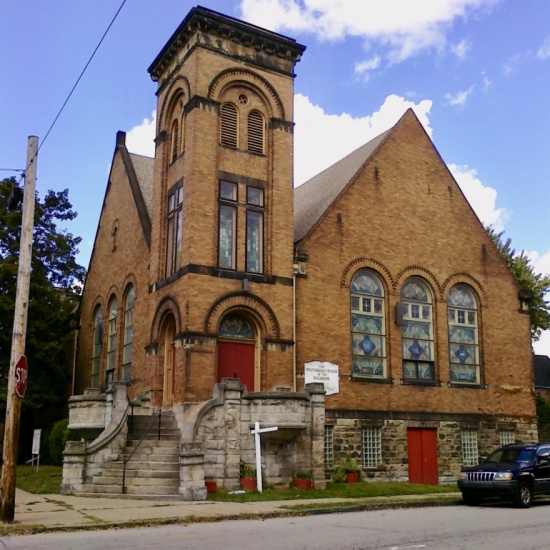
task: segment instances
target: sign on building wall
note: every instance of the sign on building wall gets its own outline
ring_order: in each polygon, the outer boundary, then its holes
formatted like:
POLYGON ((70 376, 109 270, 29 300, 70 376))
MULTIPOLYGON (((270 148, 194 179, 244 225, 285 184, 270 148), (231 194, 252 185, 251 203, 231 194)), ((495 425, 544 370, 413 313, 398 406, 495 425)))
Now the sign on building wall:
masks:
POLYGON ((325 394, 328 395, 339 393, 339 366, 329 362, 313 361, 304 364, 304 374, 305 384, 312 383, 323 383, 325 388, 325 394))

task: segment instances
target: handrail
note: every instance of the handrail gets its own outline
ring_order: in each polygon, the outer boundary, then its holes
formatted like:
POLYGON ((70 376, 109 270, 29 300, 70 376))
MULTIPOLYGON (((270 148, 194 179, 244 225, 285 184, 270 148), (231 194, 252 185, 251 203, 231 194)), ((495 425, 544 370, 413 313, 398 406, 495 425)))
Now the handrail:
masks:
POLYGON ((127 398, 128 406, 131 410, 130 418, 129 423, 129 429, 128 433, 133 433, 133 428, 134 408, 134 403, 130 400, 128 396, 126 396, 127 398))
POLYGON ((126 464, 130 461, 132 457, 139 447, 145 438, 150 432, 158 416, 158 440, 160 440, 161 420, 162 412, 161 408, 156 415, 152 417, 151 421, 148 427, 141 437, 138 443, 129 455, 124 458, 123 463, 122 489, 122 494, 126 494, 125 493, 126 464))

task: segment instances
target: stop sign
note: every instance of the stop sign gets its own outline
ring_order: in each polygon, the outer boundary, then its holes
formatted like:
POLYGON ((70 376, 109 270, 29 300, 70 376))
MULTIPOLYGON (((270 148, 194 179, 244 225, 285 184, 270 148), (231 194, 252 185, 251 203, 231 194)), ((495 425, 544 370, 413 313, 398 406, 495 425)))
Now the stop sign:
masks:
POLYGON ((17 394, 20 398, 23 398, 27 387, 28 367, 27 359, 25 355, 22 355, 18 361, 15 368, 15 382, 16 380, 15 390, 17 394))

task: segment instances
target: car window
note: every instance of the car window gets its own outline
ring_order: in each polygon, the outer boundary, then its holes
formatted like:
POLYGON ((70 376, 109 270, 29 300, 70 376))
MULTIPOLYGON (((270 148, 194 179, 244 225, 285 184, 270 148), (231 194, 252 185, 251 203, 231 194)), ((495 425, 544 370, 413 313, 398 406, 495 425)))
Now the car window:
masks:
POLYGON ((505 462, 530 463, 534 460, 535 453, 534 449, 519 448, 513 448, 509 449, 505 448, 501 448, 489 455, 484 462, 494 463, 505 462))

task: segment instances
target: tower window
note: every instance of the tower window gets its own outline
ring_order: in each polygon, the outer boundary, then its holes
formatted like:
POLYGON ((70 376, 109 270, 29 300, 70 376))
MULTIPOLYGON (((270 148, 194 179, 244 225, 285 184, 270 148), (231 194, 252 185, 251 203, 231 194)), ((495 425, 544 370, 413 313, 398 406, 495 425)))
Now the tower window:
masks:
POLYGON ((221 129, 220 142, 222 146, 234 148, 238 148, 238 113, 236 107, 230 103, 225 103, 221 108, 221 129))
POLYGON ((236 269, 236 249, 237 227, 237 209, 238 187, 237 183, 225 181, 220 181, 219 198, 219 214, 218 243, 218 264, 220 268, 229 269, 236 269))
POLYGON ((265 136, 264 127, 264 119, 261 113, 256 110, 252 110, 248 116, 248 150, 253 153, 262 154, 264 153, 264 142, 265 136))
POLYGON ((181 181, 169 191, 168 198, 167 223, 166 276, 169 276, 179 269, 181 260, 182 227, 183 217, 182 206, 183 208, 183 185, 181 181))
POLYGON ((170 163, 174 162, 177 158, 179 153, 180 138, 179 137, 179 125, 178 120, 174 120, 172 125, 171 138, 171 152, 170 163))

